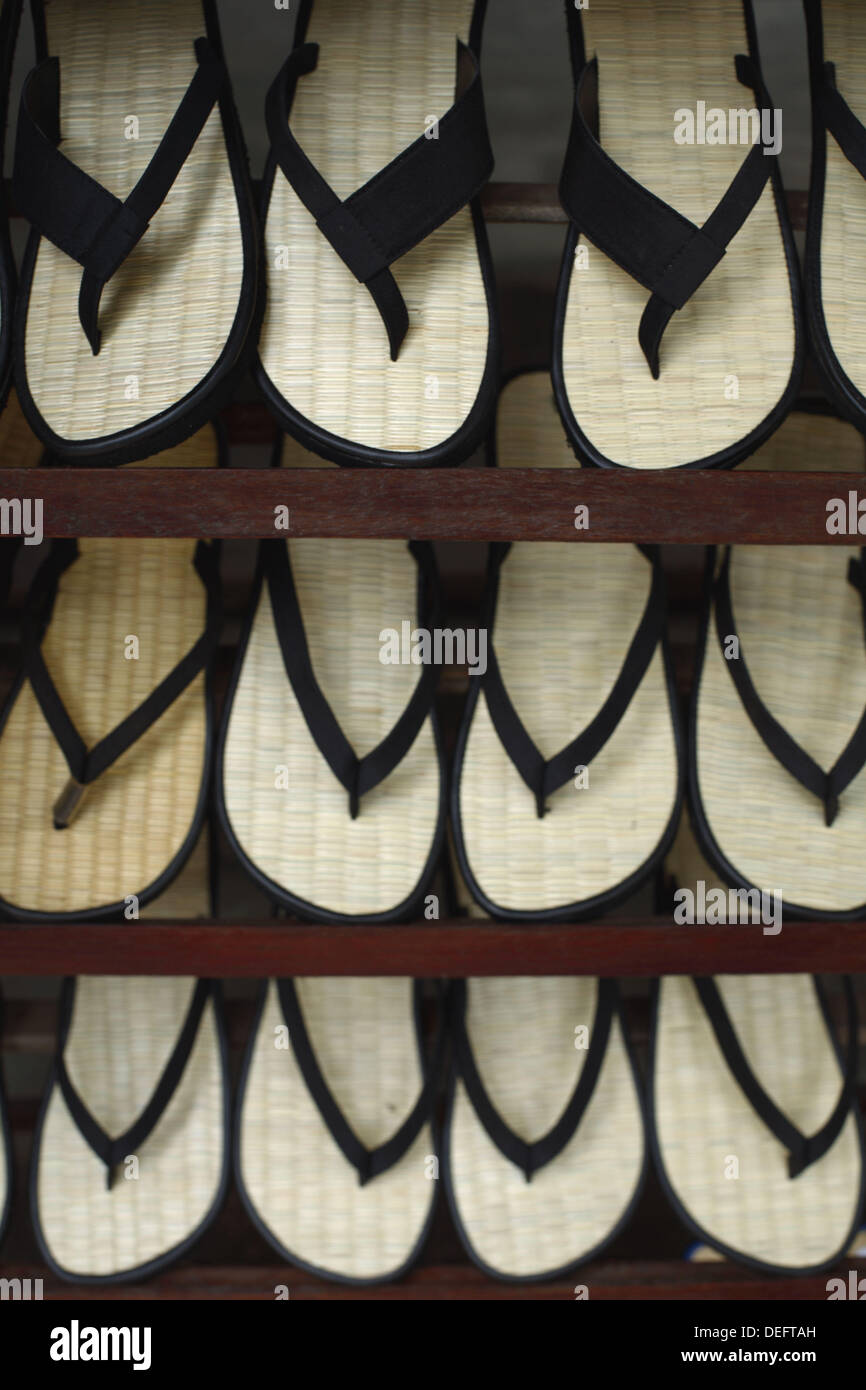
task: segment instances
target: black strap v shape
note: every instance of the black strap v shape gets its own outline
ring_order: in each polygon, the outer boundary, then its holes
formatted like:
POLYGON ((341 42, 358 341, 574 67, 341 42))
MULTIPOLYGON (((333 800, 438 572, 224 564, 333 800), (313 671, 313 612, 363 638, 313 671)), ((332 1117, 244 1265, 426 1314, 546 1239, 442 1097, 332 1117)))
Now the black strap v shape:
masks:
MULTIPOLYGON (((752 681, 735 624, 730 587, 731 548, 727 547, 714 588, 714 596, 717 634, 723 657, 743 706, 753 726, 770 752, 786 771, 823 803, 826 826, 831 827, 838 813, 841 795, 866 764, 866 709, 849 741, 828 773, 794 740, 763 703, 752 681), (728 637, 737 637, 738 657, 728 659, 725 650, 728 637)), ((863 552, 859 561, 851 559, 848 568, 848 581, 859 591, 863 605, 864 637, 866 642, 866 561, 863 552)))
POLYGON ((836 1141, 854 1105, 858 1058, 858 1016, 855 996, 850 977, 843 976, 847 1018, 847 1049, 840 1095, 828 1119, 813 1135, 806 1136, 787 1118, 764 1089, 747 1060, 717 986, 710 977, 695 978, 694 982, 700 999, 728 1067, 758 1116, 788 1153, 789 1178, 793 1179, 826 1154, 836 1141))
POLYGON ((166 1110, 182 1078, 196 1039, 205 1007, 213 992, 213 980, 200 980, 196 983, 182 1028, 151 1097, 137 1119, 121 1135, 111 1138, 95 1118, 72 1083, 64 1059, 65 1041, 72 1018, 75 992, 75 979, 65 979, 61 1001, 61 1042, 55 1062, 57 1080, 70 1113, 83 1138, 106 1168, 107 1189, 112 1188, 117 1167, 146 1141, 166 1110))
MULTIPOLYGON (((625 714, 645 675, 665 628, 664 576, 658 548, 641 548, 652 565, 653 577, 644 613, 633 637, 619 675, 600 710, 580 734, 550 759, 545 759, 528 733, 511 701, 502 678, 492 639, 488 639, 487 673, 481 678, 488 709, 499 739, 524 782, 535 798, 538 818, 547 812, 546 798, 573 778, 576 766, 588 766, 609 740, 625 714)), ((500 570, 510 548, 509 544, 491 545, 488 587, 485 602, 485 626, 492 635, 500 570)))
POLYGON ((17 130, 13 180, 14 199, 19 210, 41 234, 83 267, 79 298, 79 321, 95 356, 100 351, 99 304, 104 287, 144 235, 153 216, 164 201, 197 140, 228 78, 224 64, 207 38, 196 38, 194 45, 197 69, 149 164, 125 200, 121 200, 64 155, 60 149, 60 66, 57 57, 48 57, 30 72, 23 87, 17 130))
POLYGON ((836 70, 834 62, 825 62, 823 69, 823 84, 816 93, 818 111, 826 128, 831 134, 846 158, 866 180, 866 129, 839 92, 836 83, 836 70))
MULTIPOLYGON (((773 170, 774 161, 761 142, 753 146, 717 207, 699 227, 636 181, 608 156, 583 113, 599 83, 597 58, 585 65, 577 79, 570 137, 559 189, 562 205, 579 231, 651 293, 639 326, 639 341, 654 379, 660 376, 660 342, 674 312, 683 308, 725 255, 728 246, 753 211, 773 170)), ((746 54, 735 56, 737 80, 757 94, 767 109, 773 107, 756 62, 746 54)))
POLYGON ((543 1167, 553 1161, 573 1138, 594 1092, 606 1052, 617 1003, 616 981, 603 979, 598 981, 597 1003, 589 1048, 573 1091, 559 1119, 543 1137, 533 1142, 524 1141, 506 1122, 491 1101, 477 1067, 466 1025, 468 995, 466 981, 454 981, 451 994, 451 1024, 456 1071, 462 1080, 475 1111, 487 1135, 505 1157, 523 1172, 527 1182, 543 1167))
MULTIPOLYGON (((440 1015, 430 1061, 423 1066, 424 1080, 414 1105, 394 1133, 382 1144, 370 1151, 356 1135, 327 1084, 316 1057, 293 981, 289 979, 280 979, 277 986, 282 1010, 294 1053, 306 1085, 333 1139, 348 1161, 357 1170, 360 1186, 365 1185, 397 1164, 408 1150, 431 1115, 434 1097, 443 1061, 447 1035, 444 1019, 440 1015)), ((414 982, 416 1011, 420 1005, 420 981, 414 982)))
POLYGON ((289 126, 289 116, 299 78, 315 71, 319 58, 319 45, 307 42, 294 49, 275 78, 266 99, 266 122, 275 160, 295 192, 316 221, 317 226, 358 281, 366 285, 387 330, 391 360, 396 360, 409 326, 408 311, 390 266, 471 201, 487 181, 493 168, 493 155, 488 137, 479 65, 471 50, 457 40, 458 75, 468 67, 472 76, 452 107, 438 120, 436 130, 421 135, 359 189, 342 201, 305 154, 289 126))
MULTIPOLYGON (((387 778, 408 753, 432 709, 439 673, 433 662, 423 665, 417 684, 397 723, 375 748, 359 759, 339 724, 313 670, 286 542, 278 539, 262 542, 262 563, 269 590, 272 613, 286 673, 310 733, 334 775, 349 793, 349 813, 353 820, 359 815, 361 797, 387 778)), ((408 546, 419 568, 419 615, 431 628, 438 625, 438 582, 433 550, 429 543, 411 541, 408 546)))
POLYGON ((213 551, 207 543, 197 543, 194 566, 207 591, 207 613, 204 633, 143 702, 89 750, 66 708, 40 651, 56 597, 61 576, 78 558, 78 543, 73 540, 55 541, 38 575, 22 620, 23 646, 22 664, 44 716, 66 760, 71 778, 54 806, 54 826, 58 831, 67 828, 81 803, 86 789, 151 727, 210 662, 218 642, 221 619, 218 573, 213 551))

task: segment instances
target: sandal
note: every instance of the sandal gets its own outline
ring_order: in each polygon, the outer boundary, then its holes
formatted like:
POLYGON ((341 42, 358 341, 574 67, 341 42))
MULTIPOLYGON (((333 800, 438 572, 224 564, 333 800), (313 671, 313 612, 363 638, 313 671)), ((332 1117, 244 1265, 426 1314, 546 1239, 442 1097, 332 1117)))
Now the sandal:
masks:
MULTIPOLYGON (((856 1095, 858 1012, 850 978, 841 979, 848 1034, 844 1055, 835 1038, 827 991, 818 976, 777 974, 720 976, 713 978, 667 977, 655 985, 650 1046, 649 1118, 651 1146, 661 1182, 679 1218, 701 1239, 724 1255, 763 1271, 813 1273, 831 1266, 847 1251, 858 1228, 866 1186, 866 1152, 856 1095)), ((720 886, 684 828, 669 864, 676 881, 685 888, 704 880, 708 892, 720 886)), ((740 923, 731 932, 762 930, 759 926, 740 923)))
MULTIPOLYGON (((866 814, 866 666, 864 659, 866 572, 856 533, 850 546, 737 546, 708 550, 703 618, 692 705, 689 796, 696 830, 704 854, 725 882, 781 896, 786 914, 857 919, 866 912, 866 871, 862 851, 866 814)), ((746 467, 753 470, 865 472, 864 439, 847 422, 801 412, 793 415, 780 432, 746 467)))
POLYGON ((265 983, 240 1082, 236 1130, 235 1175, 241 1197, 256 1226, 282 1258, 317 1275, 348 1284, 371 1284, 399 1279, 417 1257, 429 1231, 435 1205, 438 1170, 431 1116, 443 1056, 444 1028, 440 1025, 429 1062, 425 1062, 421 1017, 421 983, 399 978, 319 978, 265 983))
POLYGON ((828 390, 840 410, 862 429, 866 426, 866 343, 862 329, 866 308, 866 235, 862 227, 862 211, 866 198, 863 180, 866 175, 866 82, 866 15, 857 0, 853 0, 805 0, 809 39, 813 116, 813 160, 811 177, 806 260, 806 301, 811 341, 828 390))
POLYGON ((84 8, 73 0, 34 0, 37 64, 23 88, 16 143, 14 190, 16 205, 33 226, 24 258, 15 332, 16 384, 33 430, 57 458, 91 466, 141 459, 184 439, 229 397, 254 348, 258 314, 258 242, 245 151, 231 96, 213 0, 96 0, 84 8))
MULTIPOLYGON (((63 981, 57 1051, 34 1137, 30 1187, 32 1216, 40 1249, 51 1270, 60 1277, 85 1284, 106 1285, 149 1277, 186 1253, 214 1219, 227 1191, 230 1164, 228 1054, 220 983, 177 977, 88 976, 63 981)), ((209 887, 208 836, 204 832, 182 875, 142 916, 176 921, 212 916, 209 887)))
POLYGON ((298 21, 294 47, 269 90, 266 112, 271 151, 264 177, 263 221, 269 282, 267 307, 259 347, 258 383, 281 425, 317 454, 342 464, 454 464, 467 457, 483 438, 495 400, 498 348, 492 266, 478 194, 492 170, 478 62, 485 0, 381 0, 372 8, 335 0, 304 0, 298 21))
POLYGON ((602 6, 566 7, 576 90, 571 134, 559 192, 571 222, 557 294, 553 375, 559 410, 577 457, 599 466, 641 469, 730 466, 749 455, 779 425, 793 402, 803 365, 797 257, 775 156, 783 131, 761 75, 751 0, 722 0, 710 7, 683 0, 649 6, 630 0, 606 0, 602 6))
MULTIPOLYGON (((488 588, 480 627, 488 633, 487 672, 472 681, 455 754, 451 812, 458 863, 472 894, 489 915, 504 919, 567 920, 602 910, 631 893, 658 863, 674 832, 682 800, 679 718, 665 631, 664 579, 658 552, 631 546, 529 541, 491 547, 488 588)), ((546 373, 532 373, 514 378, 503 390, 497 416, 498 466, 574 467, 555 409, 546 373)))
MULTIPOLYGON (((405 921, 417 912, 445 836, 445 769, 434 700, 439 671, 434 664, 384 664, 383 637, 415 626, 436 629, 438 583, 432 545, 389 540, 272 539, 261 543, 255 589, 226 706, 217 761, 217 802, 222 826, 244 867, 277 904, 315 920, 405 921)), ((309 466, 317 462, 290 438, 280 442, 283 467, 309 466)))
MULTIPOLYGON (((450 1024, 453 1061, 442 1146, 442 1174, 454 1224, 470 1257, 488 1275, 501 1280, 529 1282, 562 1277, 574 1266, 598 1255, 628 1223, 639 1201, 647 1165, 643 1109, 636 1070, 615 981, 584 978, 509 978, 459 980, 452 985, 450 1024)), ((481 916, 456 870, 455 887, 459 906, 475 917, 481 916)))
MULTIPOLYGON (((207 541, 107 538, 48 542, 23 613, 23 649, 20 669, 0 718, 0 908, 18 919, 87 920, 95 916, 121 916, 134 898, 143 903, 160 893, 183 866, 198 838, 206 809, 212 739, 212 666, 221 624, 217 549, 207 541)), ((211 426, 148 466, 214 466, 220 459, 220 438, 211 426)))

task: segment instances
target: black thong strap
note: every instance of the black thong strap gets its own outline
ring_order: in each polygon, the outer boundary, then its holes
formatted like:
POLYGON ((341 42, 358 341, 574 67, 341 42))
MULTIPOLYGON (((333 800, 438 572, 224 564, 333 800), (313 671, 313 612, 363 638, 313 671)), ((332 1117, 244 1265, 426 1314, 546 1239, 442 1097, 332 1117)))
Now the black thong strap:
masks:
MULTIPOLYGON (((374 749, 358 758, 338 721, 315 675, 293 576, 287 543, 281 539, 262 542, 261 561, 269 592, 272 612, 285 670, 310 733, 331 771, 348 793, 350 815, 353 820, 359 815, 362 796, 383 782, 406 756, 433 708, 439 671, 431 661, 423 665, 415 688, 395 725, 374 749)), ((427 542, 410 542, 408 547, 419 568, 419 614, 430 628, 438 626, 438 580, 433 547, 427 542)))
MULTIPOLYGON (((644 677, 665 630, 666 612, 663 569, 658 548, 640 548, 652 566, 652 581, 643 615, 631 641, 618 677, 599 711, 585 728, 565 747, 549 759, 545 759, 526 729, 506 690, 492 639, 488 640, 487 671, 481 679, 489 712, 498 736, 511 760, 536 802, 537 815, 541 818, 547 812, 546 798, 573 778, 577 767, 587 767, 609 740, 624 716, 644 677)), ((484 606, 486 627, 492 634, 500 571, 510 549, 509 543, 491 546, 489 577, 484 606)))
MULTIPOLYGON (((571 129, 560 185, 560 200, 576 229, 650 293, 638 331, 640 345, 654 379, 659 377, 661 340, 674 313, 685 306, 723 258, 729 246, 757 204, 775 165, 768 146, 764 146, 764 124, 760 121, 761 141, 754 144, 719 203, 699 227, 627 174, 605 151, 585 112, 598 104, 599 64, 595 58, 584 66, 576 82, 571 129)), ((741 54, 735 57, 736 79, 755 93, 765 109, 772 110, 772 102, 754 58, 741 54)), ((635 111, 632 119, 640 120, 640 111, 635 111)))
POLYGON ((105 1166, 107 1187, 112 1188, 118 1166, 140 1149, 161 1119, 178 1087, 195 1044, 204 1010, 214 991, 214 982, 207 979, 196 981, 185 1018, 172 1050, 149 1100, 137 1118, 123 1133, 112 1138, 98 1122, 74 1086, 66 1066, 64 1051, 70 1027, 73 1021, 76 984, 75 979, 65 979, 61 998, 61 1041, 55 1062, 56 1078, 72 1118, 85 1141, 105 1166))
MULTIPOLYGON (((789 1177, 793 1179, 825 1155, 836 1141, 854 1106, 858 1058, 858 1016, 855 996, 850 976, 842 978, 847 1016, 847 1048, 839 1097, 825 1123, 812 1135, 806 1135, 780 1110, 759 1081, 744 1052, 718 987, 711 977, 694 978, 699 997, 727 1066, 757 1115, 787 1152, 789 1177)), ((822 1005, 819 982, 815 979, 815 988, 822 1005)))
POLYGON ((78 305, 80 323, 95 356, 100 350, 99 306, 103 290, 148 229, 151 220, 165 200, 222 93, 227 81, 226 67, 208 39, 201 37, 194 41, 196 70, 153 156, 127 197, 122 201, 72 161, 61 150, 60 104, 61 74, 59 58, 47 57, 30 72, 23 86, 17 129, 12 192, 18 209, 35 229, 83 268, 78 305))
POLYGON ((385 326, 392 360, 396 360, 410 324, 407 308, 390 266, 474 199, 491 175, 493 164, 478 61, 468 47, 457 40, 458 95, 452 107, 365 184, 341 200, 303 150, 288 122, 299 79, 314 72, 319 62, 319 45, 305 42, 292 51, 275 78, 266 98, 266 119, 273 155, 285 178, 315 220, 317 227, 359 283, 366 285, 385 326))
POLYGON ((218 568, 215 549, 208 542, 198 542, 193 565, 207 592, 207 615, 203 634, 146 698, 93 747, 88 748, 65 705, 42 654, 42 643, 50 621, 62 576, 79 557, 78 542, 73 540, 55 541, 34 582, 22 622, 23 668, 46 720, 69 768, 69 780, 54 804, 54 829, 66 829, 79 810, 89 787, 159 719, 202 670, 209 667, 217 646, 222 621, 218 568))
MULTIPOLYGON (((771 713, 760 697, 749 671, 741 640, 737 632, 730 585, 732 549, 727 547, 714 587, 714 598, 717 635, 722 654, 741 702, 753 726, 769 751, 788 773, 819 800, 823 807, 826 826, 831 826, 839 812, 841 795, 866 765, 866 708, 850 739, 829 771, 825 771, 802 746, 798 744, 771 713), (736 646, 727 651, 730 638, 736 638, 736 646)), ((862 551, 860 559, 849 559, 847 579, 860 595, 863 608, 864 638, 866 643, 866 567, 862 551)))
MULTIPOLYGON (((288 978, 277 981, 278 995, 295 1057, 306 1085, 335 1143, 358 1174, 359 1185, 365 1185, 396 1165, 408 1151, 423 1127, 430 1119, 445 1052, 447 1032, 441 1011, 429 1061, 422 1064, 423 1081, 416 1099, 409 1112, 388 1139, 373 1149, 368 1149, 356 1135, 324 1077, 308 1032, 294 982, 288 978)), ((413 983, 416 1018, 421 1014, 421 982, 416 979, 413 983)))
MULTIPOLYGON (((545 1135, 533 1142, 527 1142, 510 1127, 491 1100, 477 1066, 466 1022, 468 993, 466 981, 454 981, 451 992, 450 1016, 455 1067, 481 1124, 491 1141, 510 1162, 523 1172, 527 1182, 542 1168, 553 1161, 571 1141, 595 1092, 618 1004, 616 981, 605 979, 598 981, 597 1003, 589 1047, 573 1090, 559 1118, 545 1135)), ((519 1039, 513 1061, 516 1068, 520 1067, 519 1039)))

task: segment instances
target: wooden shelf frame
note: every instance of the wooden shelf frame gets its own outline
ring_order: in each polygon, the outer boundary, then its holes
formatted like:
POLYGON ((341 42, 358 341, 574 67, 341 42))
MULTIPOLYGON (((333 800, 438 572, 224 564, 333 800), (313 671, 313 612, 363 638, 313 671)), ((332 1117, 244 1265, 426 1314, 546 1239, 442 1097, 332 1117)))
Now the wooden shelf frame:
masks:
POLYGON ((506 975, 631 977, 651 979, 664 975, 763 973, 866 973, 866 923, 813 921, 784 924, 779 935, 764 935, 761 925, 679 926, 664 918, 554 925, 508 925, 468 918, 398 925, 312 925, 281 921, 268 924, 127 922, 120 924, 0 924, 0 976, 59 976, 69 974, 190 975, 239 978, 294 976, 413 976, 417 978, 457 978, 506 975))
POLYGON ((673 472, 633 475, 618 471, 529 469, 520 472, 475 468, 433 470, 379 469, 227 469, 216 472, 197 469, 0 469, 0 498, 42 499, 44 533, 47 537, 160 536, 246 539, 273 537, 344 537, 476 541, 509 540, 691 544, 858 544, 858 537, 828 533, 828 503, 837 498, 866 503, 866 477, 847 473, 673 472), (289 530, 275 531, 275 507, 289 507, 289 530), (588 529, 575 530, 575 506, 589 507, 588 529))

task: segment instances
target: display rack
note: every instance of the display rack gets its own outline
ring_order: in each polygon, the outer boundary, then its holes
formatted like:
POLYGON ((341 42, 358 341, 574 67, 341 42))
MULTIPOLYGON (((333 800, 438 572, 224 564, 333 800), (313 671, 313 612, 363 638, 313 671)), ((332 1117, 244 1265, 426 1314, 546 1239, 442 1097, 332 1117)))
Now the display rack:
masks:
MULTIPOLYGON (((274 506, 289 505, 291 537, 382 537, 469 541, 516 540, 665 543, 851 544, 851 538, 827 532, 827 502, 853 490, 866 499, 866 481, 848 473, 674 472, 647 474, 585 470, 495 470, 470 467, 437 470, 293 469, 176 470, 59 468, 32 470, 0 468, 0 497, 41 496, 46 537, 171 536, 249 539, 274 535, 274 506), (589 529, 574 530, 576 504, 589 506, 589 529)), ((286 975, 402 975, 444 977, 518 974, 653 977, 665 974, 866 972, 866 931, 860 923, 785 922, 781 938, 735 927, 677 927, 667 918, 510 926, 469 918, 384 925, 313 926, 285 921, 98 924, 0 924, 0 976, 60 976, 70 974, 199 975, 232 979, 286 975)), ((249 1260, 241 1266, 197 1261, 138 1287, 83 1289, 50 1279, 45 1270, 0 1267, 0 1275, 43 1277, 46 1297, 271 1298, 275 1284, 288 1284, 292 1298, 487 1299, 574 1299, 574 1284, 587 1284, 592 1298, 826 1298, 826 1278, 769 1278, 724 1264, 691 1265, 683 1261, 607 1260, 578 1271, 572 1280, 529 1286, 494 1283, 463 1261, 432 1259, 397 1285, 370 1290, 328 1284, 280 1266, 258 1238, 249 1260)), ((564 222, 553 186, 492 184, 483 199, 489 222, 564 222)), ((13 1004, 4 1034, 3 1048, 39 1053, 53 1045, 47 1008, 13 1004)), ((276 430, 263 405, 237 404, 225 412, 231 442, 267 444, 276 430)), ((35 1116, 27 1103, 12 1109, 21 1150, 35 1116)), ((795 225, 804 225, 805 194, 789 197, 795 225)), ((845 1269, 866 1266, 848 1258, 845 1269)))

